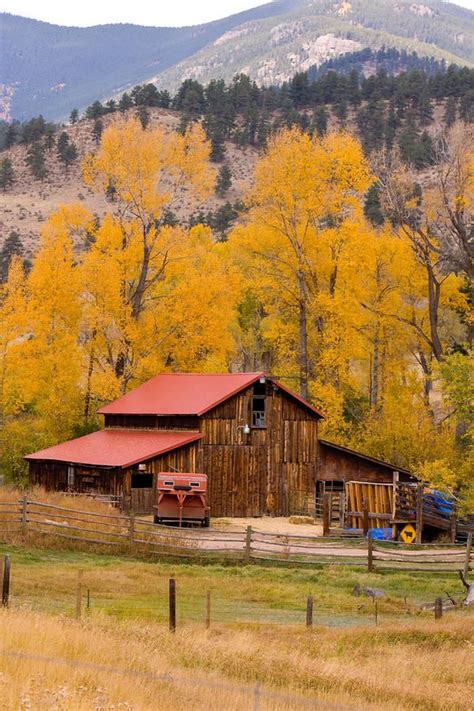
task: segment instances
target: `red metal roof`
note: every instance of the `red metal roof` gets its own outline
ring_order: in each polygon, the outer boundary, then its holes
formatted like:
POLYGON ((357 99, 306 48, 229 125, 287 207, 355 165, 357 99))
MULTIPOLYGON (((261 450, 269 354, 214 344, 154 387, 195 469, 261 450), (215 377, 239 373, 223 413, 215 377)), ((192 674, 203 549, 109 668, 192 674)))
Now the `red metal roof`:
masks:
POLYGON ((116 429, 118 430, 101 430, 37 452, 24 457, 28 460, 53 461, 96 466, 125 468, 150 459, 202 438, 198 432, 188 431, 153 431, 116 429))
POLYGON ((324 416, 303 399, 262 372, 251 373, 204 374, 168 373, 158 375, 128 393, 117 400, 99 409, 99 414, 162 415, 202 415, 255 382, 261 377, 265 376, 292 398, 296 400, 307 409, 319 417, 324 416))

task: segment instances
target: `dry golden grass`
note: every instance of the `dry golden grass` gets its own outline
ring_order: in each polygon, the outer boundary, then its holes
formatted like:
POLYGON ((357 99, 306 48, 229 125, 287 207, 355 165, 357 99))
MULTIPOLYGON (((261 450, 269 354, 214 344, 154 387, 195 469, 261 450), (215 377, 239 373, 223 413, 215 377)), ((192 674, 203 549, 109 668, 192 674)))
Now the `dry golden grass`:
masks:
POLYGON ((261 682, 262 697, 259 709, 295 709, 302 706, 297 699, 318 699, 352 708, 395 710, 465 710, 472 707, 474 688, 474 620, 468 617, 446 618, 441 622, 412 623, 409 627, 382 626, 377 629, 330 630, 319 628, 309 632, 295 628, 235 629, 218 628, 207 631, 195 626, 184 627, 172 635, 163 625, 122 623, 97 618, 79 623, 22 610, 0 612, 2 708, 42 709, 174 709, 245 710, 253 707, 252 691, 256 681, 261 682), (12 652, 68 660, 71 664, 35 659, 4 656, 12 652), (172 674, 176 682, 159 681, 150 675, 172 674), (278 694, 293 694, 296 698, 286 702, 278 694), (74 667, 74 661, 92 666, 74 667), (265 697, 272 692, 278 696, 265 697))
POLYGON ((72 496, 62 492, 51 492, 39 487, 32 487, 25 493, 13 488, 2 490, 0 501, 0 538, 9 544, 41 549, 47 548, 63 551, 79 551, 119 555, 147 560, 156 560, 157 554, 166 554, 178 558, 193 554, 197 546, 189 532, 157 526, 150 522, 135 518, 133 522, 116 507, 85 496, 72 496), (28 499, 26 529, 21 524, 24 497, 28 499), (131 525, 133 525, 133 544, 131 544, 131 525))
POLYGON ((38 486, 34 486, 25 491, 12 487, 1 487, 1 502, 8 502, 17 503, 25 496, 30 500, 39 501, 43 503, 73 509, 84 512, 103 514, 117 516, 121 515, 119 510, 111 505, 103 503, 87 496, 72 496, 64 492, 56 491, 48 491, 42 487, 38 486))

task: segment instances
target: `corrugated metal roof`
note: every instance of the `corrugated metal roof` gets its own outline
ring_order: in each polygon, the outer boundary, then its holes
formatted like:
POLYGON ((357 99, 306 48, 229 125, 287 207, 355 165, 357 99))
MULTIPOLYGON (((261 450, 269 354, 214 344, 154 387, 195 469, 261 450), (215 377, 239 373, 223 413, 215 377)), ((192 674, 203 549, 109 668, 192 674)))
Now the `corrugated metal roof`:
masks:
POLYGON ((165 453, 202 438, 200 433, 191 431, 153 431, 116 429, 118 430, 101 430, 67 442, 50 447, 26 456, 26 460, 57 461, 73 464, 80 464, 96 466, 125 468, 165 453))
POLYGON ((202 415, 255 382, 262 376, 267 377, 292 398, 318 417, 324 417, 314 407, 263 372, 255 373, 237 373, 217 374, 169 373, 158 375, 128 393, 117 400, 99 409, 99 414, 162 415, 202 415))

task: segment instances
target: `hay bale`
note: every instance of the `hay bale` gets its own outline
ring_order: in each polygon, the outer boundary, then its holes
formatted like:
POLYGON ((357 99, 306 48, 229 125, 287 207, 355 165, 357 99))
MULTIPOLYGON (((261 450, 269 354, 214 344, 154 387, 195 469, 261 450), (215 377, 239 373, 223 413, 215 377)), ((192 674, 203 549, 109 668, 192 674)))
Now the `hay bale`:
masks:
POLYGON ((307 524, 314 525, 315 523, 314 519, 312 517, 308 516, 301 515, 299 516, 290 516, 288 520, 290 524, 294 524, 298 525, 307 524))

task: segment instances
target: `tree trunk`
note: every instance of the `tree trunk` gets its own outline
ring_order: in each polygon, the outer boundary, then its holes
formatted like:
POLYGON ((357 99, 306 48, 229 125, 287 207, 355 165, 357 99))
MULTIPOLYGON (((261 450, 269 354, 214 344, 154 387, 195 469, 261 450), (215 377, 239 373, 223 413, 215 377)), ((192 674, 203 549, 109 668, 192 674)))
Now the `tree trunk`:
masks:
POLYGON ((379 329, 377 325, 373 345, 373 353, 371 365, 370 384, 370 404, 372 408, 376 409, 378 404, 379 394, 379 377, 380 355, 379 348, 380 344, 379 335, 379 329))
POLYGON ((430 331, 433 353, 434 357, 439 361, 441 360, 443 353, 441 342, 438 331, 439 313, 440 289, 440 285, 435 276, 430 264, 427 268, 428 284, 429 318, 430 320, 430 331))
POLYGON ((297 275, 299 298, 299 369, 300 393, 303 398, 308 399, 308 382, 309 370, 308 347, 307 324, 306 297, 306 286, 304 277, 300 270, 297 275))

